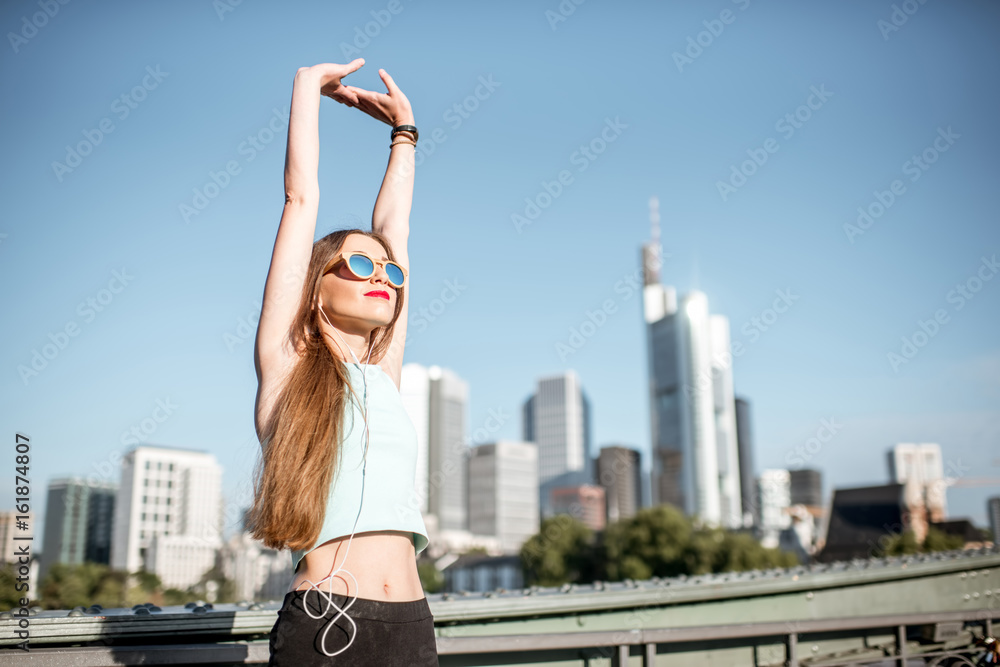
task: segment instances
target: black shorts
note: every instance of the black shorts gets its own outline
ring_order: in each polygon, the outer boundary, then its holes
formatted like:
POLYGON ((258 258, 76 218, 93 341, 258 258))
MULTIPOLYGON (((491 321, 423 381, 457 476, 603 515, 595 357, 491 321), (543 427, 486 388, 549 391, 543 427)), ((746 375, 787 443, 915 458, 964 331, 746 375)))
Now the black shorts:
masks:
POLYGON ((434 621, 426 597, 414 601, 390 602, 332 594, 332 601, 342 610, 352 598, 353 602, 343 615, 327 602, 327 592, 319 593, 312 589, 307 600, 312 617, 327 611, 321 618, 312 618, 303 607, 304 591, 292 591, 286 594, 276 622, 270 633, 270 665, 304 667, 311 665, 375 665, 387 667, 438 666, 434 621), (349 644, 348 648, 332 658, 328 654, 341 650, 349 644), (345 616, 354 620, 354 626, 345 616))

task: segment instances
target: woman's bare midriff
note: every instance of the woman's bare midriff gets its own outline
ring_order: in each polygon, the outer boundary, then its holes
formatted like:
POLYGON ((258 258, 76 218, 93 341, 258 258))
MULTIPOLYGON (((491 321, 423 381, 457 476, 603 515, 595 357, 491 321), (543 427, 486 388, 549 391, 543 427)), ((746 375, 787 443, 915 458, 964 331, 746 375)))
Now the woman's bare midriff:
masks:
POLYGON ((348 545, 349 535, 328 541, 304 556, 288 590, 306 590, 310 588, 309 581, 320 582, 336 569, 341 569, 331 579, 318 585, 323 592, 330 590, 335 594, 382 601, 414 601, 425 597, 416 566, 416 557, 411 533, 396 531, 372 531, 355 534, 348 545), (344 570, 353 575, 353 580, 344 570))

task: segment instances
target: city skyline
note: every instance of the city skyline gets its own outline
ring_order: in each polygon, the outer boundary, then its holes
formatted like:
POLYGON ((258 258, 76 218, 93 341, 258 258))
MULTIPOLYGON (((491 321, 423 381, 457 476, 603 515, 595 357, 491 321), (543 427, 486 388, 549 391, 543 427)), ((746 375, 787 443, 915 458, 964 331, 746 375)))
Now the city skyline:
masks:
MULTIPOLYGON (((551 26, 542 7, 521 3, 458 12, 410 5, 359 51, 367 63, 350 82, 381 91, 376 69, 383 66, 412 100, 421 137, 410 241, 413 306, 405 361, 450 368, 469 383, 468 434, 518 441, 520 407, 539 377, 575 370, 592 401, 592 451, 611 442, 634 446, 650 462, 649 419, 637 250, 648 236, 648 198, 659 197, 664 260, 660 275, 683 294, 698 289, 731 324, 734 392, 752 403, 755 471, 792 467, 822 469, 827 489, 885 483, 884 452, 898 442, 939 442, 947 477, 999 477, 1000 282, 992 278, 1000 240, 994 204, 997 91, 983 84, 1000 54, 994 36, 1000 10, 990 3, 924 5, 899 32, 880 32, 891 6, 849 2, 833 6, 733 3, 735 22, 716 38, 705 32, 720 10, 703 6, 583 5, 567 20, 551 26), (796 299, 776 320, 768 312, 780 292, 796 299), (703 32, 711 43, 695 57, 684 52, 703 32)), ((338 60, 378 7, 256 7, 245 3, 221 17, 207 4, 92 6, 70 4, 0 62, 12 101, 2 131, 12 162, 0 229, 0 276, 10 287, 1 298, 8 321, 0 377, 1 422, 32 437, 32 511, 44 513, 45 481, 72 474, 112 481, 127 449, 141 442, 210 451, 223 467, 226 501, 245 507, 258 446, 253 426, 255 321, 280 213, 285 124, 293 74, 299 66, 338 60), (254 34, 273 33, 276 48, 259 50, 254 34)), ((324 99, 320 115, 322 200, 316 234, 367 224, 388 153, 388 127, 324 99)), ((987 487, 948 490, 948 512, 985 526, 987 487)), ((5 5, 0 24, 17 33, 30 5, 5 5)), ((0 508, 13 506, 13 491, 2 488, 0 508)))

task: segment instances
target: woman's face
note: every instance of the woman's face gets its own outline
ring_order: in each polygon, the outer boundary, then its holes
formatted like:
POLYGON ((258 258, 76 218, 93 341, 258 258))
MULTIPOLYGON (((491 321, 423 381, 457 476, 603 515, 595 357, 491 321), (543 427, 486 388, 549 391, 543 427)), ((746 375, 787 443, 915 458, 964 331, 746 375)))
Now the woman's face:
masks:
MULTIPOLYGON (((352 273, 343 260, 322 276, 320 288, 320 301, 331 324, 344 331, 366 335, 374 328, 388 325, 392 322, 398 293, 389 283, 384 268, 376 264, 373 275, 365 279, 359 278, 352 273)), ((362 251, 377 262, 388 259, 385 248, 373 238, 358 234, 352 234, 347 237, 340 252, 362 251)))

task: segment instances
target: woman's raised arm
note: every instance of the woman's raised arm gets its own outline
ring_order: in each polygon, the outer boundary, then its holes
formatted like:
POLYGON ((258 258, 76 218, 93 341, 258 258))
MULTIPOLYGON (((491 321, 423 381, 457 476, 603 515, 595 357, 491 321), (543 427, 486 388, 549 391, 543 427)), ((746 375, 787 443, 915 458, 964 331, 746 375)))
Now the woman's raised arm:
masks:
MULTIPOLYGON (((415 162, 415 134, 402 130, 396 137, 391 148, 385 175, 373 209, 372 230, 387 237, 396 261, 409 272, 408 249, 409 221, 413 197, 415 162)), ((383 68, 379 72, 388 93, 379 93, 347 85, 347 91, 356 95, 356 107, 393 128, 403 125, 415 126, 414 115, 409 100, 383 68)), ((396 322, 387 353, 380 363, 399 388, 407 327, 410 286, 408 278, 400 314, 396 322)))
POLYGON ((255 345, 255 363, 258 379, 258 408, 262 386, 285 375, 297 359, 296 351, 290 348, 288 333, 297 311, 314 241, 319 198, 318 172, 319 152, 318 116, 321 96, 325 95, 349 106, 355 106, 359 99, 339 80, 364 65, 362 58, 345 65, 324 64, 298 69, 294 80, 289 123, 284 176, 285 203, 276 238, 265 286, 255 345))

